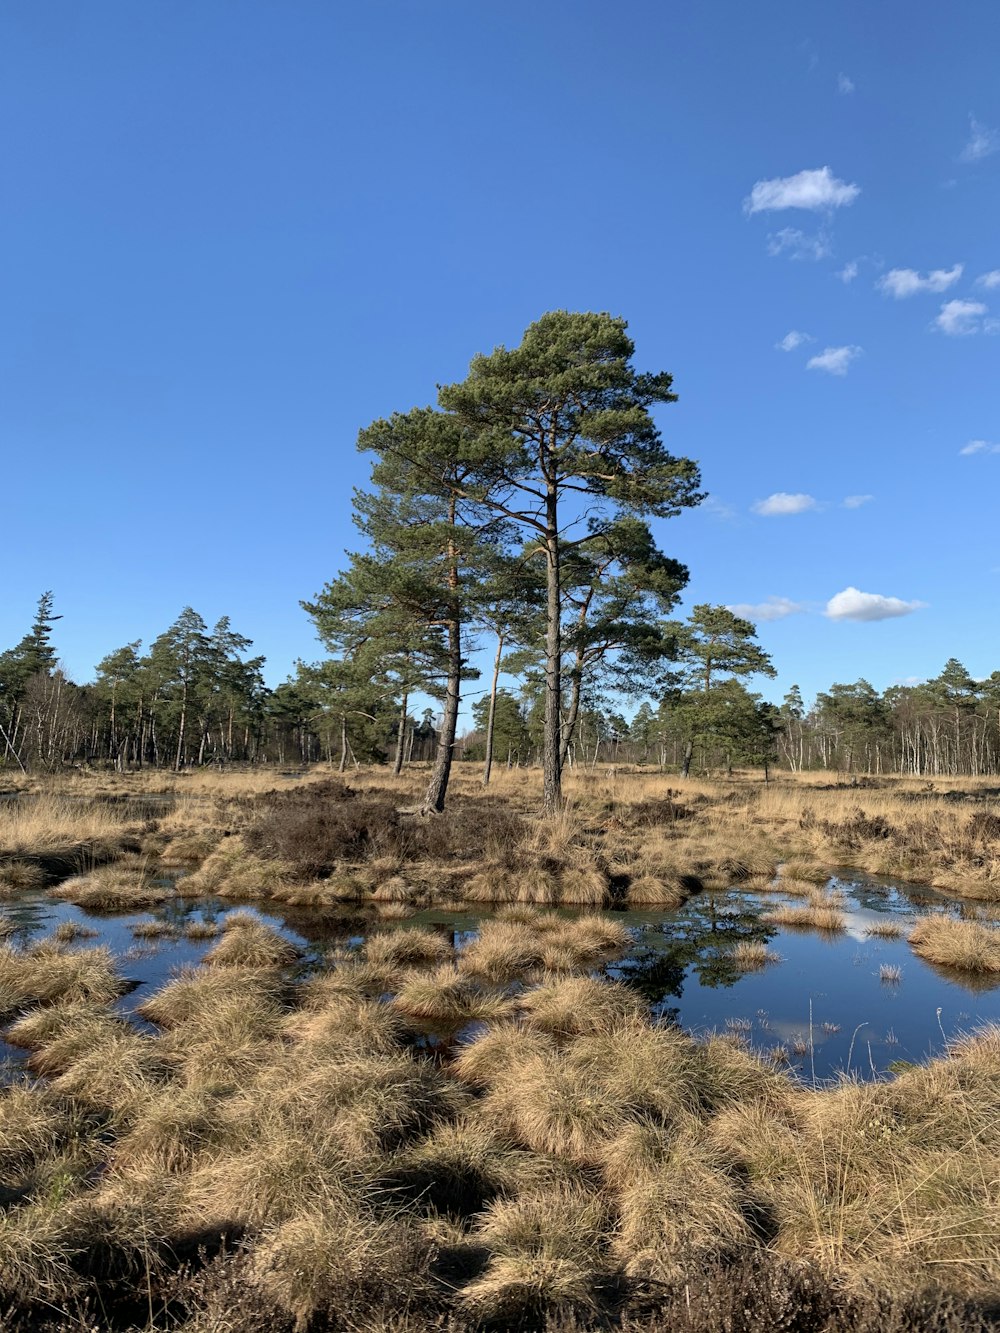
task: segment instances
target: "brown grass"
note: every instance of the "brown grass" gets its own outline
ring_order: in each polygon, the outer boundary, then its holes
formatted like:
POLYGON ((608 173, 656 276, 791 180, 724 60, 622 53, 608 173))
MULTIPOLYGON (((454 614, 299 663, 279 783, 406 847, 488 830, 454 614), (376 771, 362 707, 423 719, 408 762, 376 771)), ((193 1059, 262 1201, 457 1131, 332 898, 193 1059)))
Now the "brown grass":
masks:
POLYGON ((897 939, 903 934, 903 927, 899 922, 888 920, 870 923, 865 930, 865 936, 878 939, 897 939))
POLYGON ((7 1015, 35 1004, 49 1004, 59 1000, 89 1000, 99 1003, 110 1002, 121 993, 123 986, 109 950, 104 947, 81 951, 68 951, 58 945, 42 943, 23 951, 0 945, 0 1011, 7 1015))
POLYGON ((103 866, 85 875, 73 877, 50 891, 51 895, 70 902, 89 911, 136 911, 164 902, 175 894, 172 889, 152 881, 149 864, 136 858, 124 864, 118 863, 103 866))
POLYGON ((204 963, 214 967, 235 968, 256 970, 287 966, 295 961, 299 952, 295 945, 276 929, 248 912, 237 912, 225 917, 223 924, 223 938, 204 956, 204 963))
MULTIPOLYGON (((957 1042, 944 1057, 880 1083, 807 1087, 725 1037, 700 1042, 652 1021, 632 989, 588 975, 629 943, 617 917, 506 906, 456 955, 448 933, 408 928, 374 935, 362 950, 335 950, 324 969, 304 981, 257 917, 236 914, 218 943, 232 958, 178 975, 140 1007, 159 1031, 137 1033, 112 1009, 121 985, 107 951, 0 948, 0 995, 44 1081, 0 1089, 0 1163, 7 1192, 0 1238, 0 1275, 13 1333, 46 1326, 48 1301, 76 1320, 76 1298, 89 1302, 90 1322, 126 1327, 163 1299, 189 1333, 288 1333, 293 1325, 368 1333, 481 1324, 578 1332, 619 1322, 622 1330, 810 1327, 875 1332, 977 1327, 978 1314, 919 1304, 928 1286, 988 1303, 1000 1287, 1000 1036, 993 1030, 957 1042), (473 1017, 481 1029, 471 1041, 428 1041, 420 1025, 450 1030, 473 1017)), ((943 834, 900 789, 838 793, 804 781, 719 786, 644 775, 615 776, 567 774, 572 810, 555 822, 534 819, 533 776, 501 773, 489 799, 515 802, 523 825, 491 823, 489 861, 515 880, 538 869, 543 908, 569 871, 611 865, 617 893, 643 874, 685 874, 762 888, 772 862, 802 862, 777 888, 809 884, 793 911, 841 913, 835 896, 815 893, 819 867, 844 856, 912 858, 966 872, 977 854, 983 884, 992 874, 981 826, 932 796, 926 806, 953 812, 943 834)), ((426 896, 457 869, 436 880, 412 863, 356 870, 369 887, 399 875, 426 896)), ((282 879, 278 892, 304 892, 325 906, 323 882, 282 879)), ((457 770, 468 803, 463 838, 476 826, 473 783, 457 770)), ((401 805, 422 779, 412 772, 394 790, 401 805)), ((232 811, 234 829, 253 818, 247 802, 232 811)), ((995 938, 995 928, 977 920, 959 923, 995 938)), ((420 837, 450 838, 429 820, 420 837)), ((360 774, 359 788, 386 776, 360 774)))
POLYGON ((734 965, 741 971, 759 971, 774 963, 781 962, 780 955, 769 949, 766 944, 760 941, 750 941, 744 940, 738 942, 731 951, 729 956, 734 965))
POLYGON ((825 903, 810 903, 800 907, 789 905, 779 905, 763 914, 763 920, 772 924, 796 928, 813 929, 832 933, 843 931, 847 924, 843 913, 838 907, 825 903))
POLYGON ((980 973, 1000 973, 1000 930, 971 921, 966 921, 941 915, 921 917, 910 931, 909 942, 914 952, 928 961, 942 966, 980 973))
POLYGON ((53 795, 42 794, 0 803, 0 858, 14 858, 28 854, 35 856, 54 855, 90 844, 116 844, 125 837, 135 822, 122 807, 69 800, 53 795))

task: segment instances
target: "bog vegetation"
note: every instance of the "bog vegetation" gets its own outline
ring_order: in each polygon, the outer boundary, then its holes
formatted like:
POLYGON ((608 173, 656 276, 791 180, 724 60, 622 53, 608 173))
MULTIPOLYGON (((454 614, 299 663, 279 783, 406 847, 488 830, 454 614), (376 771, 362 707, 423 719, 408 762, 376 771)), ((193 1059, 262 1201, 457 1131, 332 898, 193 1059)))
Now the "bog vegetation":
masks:
MULTIPOLYGON (((907 939, 914 956, 989 982, 1000 970, 994 907, 1000 897, 995 775, 1000 764, 1000 673, 977 682, 953 659, 936 680, 879 694, 863 681, 771 705, 746 683, 775 672, 750 623, 720 605, 675 615, 688 570, 659 549, 652 525, 702 500, 697 465, 666 451, 652 412, 675 401, 669 374, 636 371, 624 320, 555 311, 528 328, 520 345, 475 358, 465 381, 441 388, 436 405, 371 423, 358 442, 373 459, 370 488, 354 500, 362 548, 305 606, 329 655, 271 691, 249 641, 224 618, 211 628, 190 607, 145 649, 138 640, 107 655, 90 685, 71 683, 57 665, 51 593, 22 640, 0 658, 0 935, 0 1022, 26 1060, 0 1095, 0 1321, 6 1329, 182 1328, 186 1333, 506 1329, 953 1330, 991 1327, 1000 1283, 1000 1035, 971 1033, 938 1058, 883 1082, 809 1084, 730 1037, 698 1041, 650 1013, 638 989, 605 974, 630 941, 613 909, 672 910, 693 895, 740 885, 765 896, 764 923, 835 937, 848 923, 829 871, 841 865, 936 886, 963 904, 920 920, 907 939), (184 893, 227 902, 377 913, 386 928, 316 960, 249 909, 183 927, 203 958, 127 1010, 123 964, 71 920, 38 943, 19 939, 11 904, 43 892, 98 914, 156 909, 178 893, 166 871, 183 870, 184 893), (474 939, 411 924, 416 910, 462 902, 493 909, 474 939), (484 680, 472 665, 477 649, 490 649, 484 680), (459 735, 463 702, 476 726, 459 735)), ((782 962, 760 938, 743 940, 727 962, 743 974, 782 962)), ((156 916, 133 927, 147 941, 178 928, 156 916)), ((900 982, 899 965, 882 964, 883 986, 900 982)))

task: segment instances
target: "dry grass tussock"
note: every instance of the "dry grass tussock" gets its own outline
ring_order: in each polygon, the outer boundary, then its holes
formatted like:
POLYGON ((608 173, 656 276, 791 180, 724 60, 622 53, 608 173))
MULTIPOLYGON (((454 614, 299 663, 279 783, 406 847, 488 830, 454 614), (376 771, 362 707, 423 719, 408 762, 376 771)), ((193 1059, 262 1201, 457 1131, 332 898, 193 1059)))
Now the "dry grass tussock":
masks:
POLYGON ((146 858, 130 857, 95 869, 86 874, 72 877, 53 889, 48 890, 50 894, 92 912, 138 911, 161 903, 174 896, 174 891, 166 885, 154 882, 151 865, 146 858))
POLYGON ((780 956, 774 951, 769 949, 764 942, 743 940, 738 942, 731 951, 729 956, 734 965, 742 971, 757 971, 762 970, 769 965, 780 961, 780 956))
POLYGON ((249 912, 242 911, 229 914, 223 921, 223 934, 221 940, 205 955, 204 962, 213 967, 237 968, 255 970, 287 966, 293 963, 299 955, 299 949, 277 929, 249 912))
POLYGON ((249 852, 238 835, 224 840, 209 854, 200 867, 184 878, 185 893, 193 895, 210 895, 239 899, 267 898, 287 885, 290 877, 289 867, 281 862, 262 858, 249 852))
POLYGON ((802 906, 780 905, 764 913, 762 918, 769 923, 788 927, 814 929, 831 933, 843 931, 846 926, 846 918, 838 906, 828 901, 815 901, 802 906))
POLYGON ((941 915, 921 917, 909 932, 909 943, 914 952, 928 961, 943 966, 979 973, 1000 973, 1000 928, 941 915))
POLYGON ((630 944, 630 935, 626 928, 611 918, 594 914, 571 919, 531 909, 515 909, 514 914, 482 922, 477 937, 462 950, 459 960, 460 970, 496 983, 505 983, 546 971, 573 971, 619 954, 630 944))
POLYGON ((109 950, 105 947, 77 951, 44 941, 22 951, 7 945, 0 946, 0 1014, 8 1016, 37 1004, 46 1005, 62 1000, 76 1000, 109 1003, 125 989, 109 950))

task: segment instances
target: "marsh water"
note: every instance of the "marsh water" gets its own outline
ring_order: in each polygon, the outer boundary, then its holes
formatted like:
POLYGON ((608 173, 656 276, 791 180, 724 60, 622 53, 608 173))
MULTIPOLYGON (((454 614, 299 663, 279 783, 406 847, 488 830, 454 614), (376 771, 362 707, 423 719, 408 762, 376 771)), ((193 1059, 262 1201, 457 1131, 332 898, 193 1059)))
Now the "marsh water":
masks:
MULTIPOLYGON (((902 1062, 917 1062, 941 1051, 951 1037, 1000 1020, 1000 978, 945 971, 921 961, 904 939, 869 937, 869 927, 892 920, 904 930, 929 911, 959 915, 958 904, 932 891, 845 873, 830 882, 843 895, 846 930, 835 934, 770 925, 761 914, 786 899, 779 892, 756 893, 738 889, 699 893, 676 911, 615 912, 633 937, 629 950, 601 971, 638 989, 659 1016, 701 1036, 715 1031, 737 1035, 756 1049, 773 1052, 803 1079, 822 1081, 846 1072, 861 1078, 885 1077, 902 1062), (762 941, 779 958, 760 972, 742 973, 732 961, 732 947, 741 940, 762 941)), ((177 896, 149 912, 114 915, 90 913, 40 892, 26 892, 5 904, 4 913, 15 927, 14 942, 23 945, 42 938, 63 922, 73 922, 96 934, 71 946, 109 945, 130 985, 119 1006, 131 1016, 141 1000, 186 965, 197 964, 214 940, 185 938, 180 932, 191 921, 222 921, 228 913, 248 907, 226 900, 184 897, 181 877, 177 896), (153 919, 175 928, 176 932, 150 940, 133 937, 133 926, 153 919)), ((373 909, 308 910, 268 904, 250 909, 291 937, 303 951, 303 970, 319 963, 332 947, 360 947, 370 932, 421 926, 448 934, 459 951, 473 938, 490 909, 425 910, 400 921, 382 920, 373 909)), ((0 1056, 9 1075, 25 1055, 0 1043, 0 1056)))

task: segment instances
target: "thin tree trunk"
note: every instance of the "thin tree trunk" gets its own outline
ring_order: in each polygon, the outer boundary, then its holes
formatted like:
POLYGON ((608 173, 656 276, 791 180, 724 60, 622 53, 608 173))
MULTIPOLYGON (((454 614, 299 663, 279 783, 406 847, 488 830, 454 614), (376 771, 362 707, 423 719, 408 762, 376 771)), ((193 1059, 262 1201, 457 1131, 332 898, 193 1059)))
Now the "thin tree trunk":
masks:
POLYGON ((394 767, 394 776, 400 776, 403 767, 407 717, 408 713, 408 693, 404 688, 401 704, 397 732, 397 738, 394 767))
MULTIPOLYGON (((458 552, 451 539, 448 548, 449 569, 448 580, 450 608, 447 626, 448 662, 445 701, 434 766, 422 807, 423 813, 441 813, 444 809, 456 739, 460 701, 462 663, 461 640, 461 613, 459 597, 458 552)), ((449 505, 449 525, 453 530, 456 516, 456 501, 452 495, 449 505)))
POLYGON ((482 785, 487 787, 490 780, 493 758, 494 736, 497 690, 504 639, 502 631, 498 636, 498 641, 491 684, 490 701, 487 723, 485 746, 485 758, 482 785))
POLYGON ((554 482, 550 482, 547 499, 547 613, 543 758, 543 807, 546 814, 555 814, 562 807, 561 719, 561 634, 560 557, 556 491, 554 482))
POLYGON ((179 722, 178 738, 175 765, 175 771, 179 771, 181 767, 183 752, 187 705, 187 685, 185 681, 183 690, 181 710, 179 722))
POLYGON ((560 761, 561 767, 565 767, 570 748, 572 744, 578 719, 582 693, 583 663, 582 654, 578 652, 572 671, 572 682, 569 708, 562 727, 560 761))

